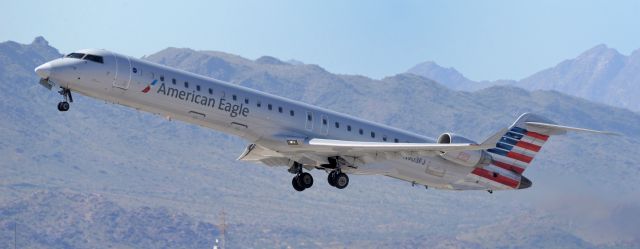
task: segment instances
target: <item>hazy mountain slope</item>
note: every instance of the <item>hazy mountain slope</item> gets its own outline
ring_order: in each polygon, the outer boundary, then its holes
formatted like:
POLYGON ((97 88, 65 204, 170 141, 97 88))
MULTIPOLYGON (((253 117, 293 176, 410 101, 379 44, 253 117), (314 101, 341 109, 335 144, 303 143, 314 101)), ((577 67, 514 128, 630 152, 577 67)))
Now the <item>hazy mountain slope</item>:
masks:
POLYGON ((474 85, 480 85, 480 83, 469 80, 454 68, 453 67, 445 68, 432 61, 427 61, 418 64, 408 70, 407 73, 410 73, 418 75, 434 80, 439 83, 444 84, 448 87, 459 90, 467 89, 468 90, 473 89, 474 85))
POLYGON ((636 50, 629 56, 622 55, 614 49, 608 48, 604 45, 599 45, 586 51, 574 59, 564 61, 555 66, 537 73, 518 82, 519 86, 529 89, 552 89, 573 95, 608 104, 628 108, 636 111, 640 110, 640 100, 636 97, 640 92, 640 50, 636 50))
MULTIPOLYGON (((384 177, 353 176, 347 189, 338 191, 325 183, 325 172, 313 171, 316 183, 312 189, 297 194, 290 186, 291 175, 283 168, 271 168, 234 161, 245 145, 243 141, 216 132, 76 95, 71 111, 62 114, 56 111, 58 95, 39 86, 33 69, 37 64, 60 55, 40 39, 29 45, 17 45, 32 57, 11 55, 15 43, 0 43, 0 58, 8 58, 0 72, 0 159, 0 207, 10 207, 14 202, 29 201, 33 191, 60 189, 83 196, 96 193, 133 215, 143 207, 164 208, 170 213, 187 213, 174 221, 211 223, 216 221, 218 212, 224 208, 228 213, 230 245, 237 247, 302 247, 307 248, 346 247, 415 247, 421 245, 447 244, 492 247, 491 241, 473 239, 473 234, 498 236, 500 232, 482 227, 517 222, 513 216, 539 217, 530 210, 553 214, 559 220, 572 218, 542 204, 558 202, 548 197, 584 194, 587 199, 599 200, 600 196, 615 192, 614 200, 626 198, 638 200, 638 142, 640 117, 635 113, 548 91, 529 92, 514 87, 501 87, 470 93, 453 91, 432 81, 413 75, 398 75, 378 81, 358 76, 334 75, 315 65, 281 63, 275 58, 262 58, 255 61, 228 54, 171 48, 145 58, 248 86, 433 136, 445 131, 453 131, 479 140, 512 122, 521 111, 535 111, 562 123, 625 132, 629 137, 570 136, 554 138, 526 174, 534 180, 534 187, 523 191, 493 193, 432 191, 384 177)), ((561 223, 542 222, 537 226, 545 228, 560 226, 566 233, 555 233, 559 247, 582 241, 597 246, 605 245, 586 240, 585 236, 561 223)), ((51 203, 32 204, 43 207, 25 209, 36 215, 48 206, 52 215, 81 202, 81 198, 53 198, 51 203)), ((525 226, 513 226, 520 232, 541 240, 551 236, 540 229, 528 231, 525 226)), ((112 226, 119 229, 150 223, 146 220, 127 219, 112 226)), ((155 241, 161 233, 140 234, 144 241, 155 241)), ((15 215, 2 212, 0 219, 6 225, 15 215)), ((84 235, 67 242, 82 248, 84 235)), ((67 213, 72 220, 80 220, 84 213, 67 213)), ((81 223, 65 223, 65 229, 72 231, 81 223)), ((622 238, 615 241, 636 245, 634 239, 622 238)), ((169 242, 159 241, 157 247, 170 246, 169 242)), ((156 225, 160 227, 171 226, 169 222, 156 225)), ((121 245, 145 245, 127 242, 121 245)), ((632 208, 628 215, 639 212, 632 208)))
POLYGON ((640 50, 636 50, 628 56, 622 55, 617 51, 604 45, 599 45, 584 52, 575 58, 563 61, 553 67, 545 69, 518 81, 512 80, 483 81, 479 82, 468 79, 453 68, 444 68, 431 61, 418 64, 406 72, 432 79, 452 89, 470 91, 498 85, 514 85, 530 90, 555 90, 566 94, 580 97, 605 104, 626 108, 637 112, 640 111, 640 99, 636 97, 640 94, 640 50))
POLYGON ((14 242, 14 228, 17 235, 17 248, 138 248, 212 248, 215 238, 219 237, 219 232, 213 224, 197 221, 183 214, 164 208, 142 208, 126 209, 98 194, 80 194, 62 191, 39 191, 19 201, 0 205, 0 226, 4 232, 0 234, 0 248, 13 248, 14 242))

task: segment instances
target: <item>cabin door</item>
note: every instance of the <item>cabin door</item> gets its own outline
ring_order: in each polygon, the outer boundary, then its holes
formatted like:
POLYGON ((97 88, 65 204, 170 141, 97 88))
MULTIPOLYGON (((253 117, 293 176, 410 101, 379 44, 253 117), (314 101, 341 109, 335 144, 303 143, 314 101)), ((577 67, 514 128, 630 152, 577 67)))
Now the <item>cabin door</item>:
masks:
POLYGON ((114 76, 113 86, 124 90, 128 89, 132 78, 132 73, 137 73, 137 69, 132 68, 130 59, 127 57, 118 56, 114 56, 115 58, 115 64, 116 68, 114 76))

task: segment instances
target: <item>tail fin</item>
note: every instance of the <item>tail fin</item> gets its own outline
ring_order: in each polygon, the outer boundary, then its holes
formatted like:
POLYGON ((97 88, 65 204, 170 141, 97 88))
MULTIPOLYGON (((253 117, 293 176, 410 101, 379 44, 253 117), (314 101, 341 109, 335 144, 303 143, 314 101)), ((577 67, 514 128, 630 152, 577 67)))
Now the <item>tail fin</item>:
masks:
POLYGON ((473 173, 490 180, 491 185, 495 185, 496 182, 512 188, 525 188, 531 186, 531 182, 522 175, 537 154, 552 135, 561 135, 569 131, 587 132, 614 135, 618 135, 614 133, 558 125, 552 121, 543 117, 529 113, 524 113, 513 123, 497 142, 494 147, 486 150, 492 157, 491 164, 480 168, 476 168, 473 173))
POLYGON ((546 131, 534 128, 529 126, 526 122, 534 122, 548 124, 555 124, 554 122, 545 118, 529 113, 525 113, 518 118, 515 123, 510 126, 508 130, 500 139, 496 144, 495 148, 488 149, 487 152, 491 153, 493 158, 492 164, 498 167, 515 172, 521 175, 548 139, 550 135, 556 135, 546 131))

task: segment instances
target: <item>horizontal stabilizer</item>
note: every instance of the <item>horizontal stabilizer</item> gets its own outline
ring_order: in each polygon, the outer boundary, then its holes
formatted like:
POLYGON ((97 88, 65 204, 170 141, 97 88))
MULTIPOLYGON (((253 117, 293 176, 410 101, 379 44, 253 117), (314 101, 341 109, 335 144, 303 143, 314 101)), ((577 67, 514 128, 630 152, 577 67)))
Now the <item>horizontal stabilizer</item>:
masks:
POLYGON ((594 130, 582 128, 572 127, 548 123, 534 122, 524 122, 529 126, 534 127, 542 129, 548 129, 549 131, 553 131, 554 135, 562 134, 568 131, 582 132, 595 133, 609 135, 621 135, 621 134, 613 132, 603 131, 594 130))

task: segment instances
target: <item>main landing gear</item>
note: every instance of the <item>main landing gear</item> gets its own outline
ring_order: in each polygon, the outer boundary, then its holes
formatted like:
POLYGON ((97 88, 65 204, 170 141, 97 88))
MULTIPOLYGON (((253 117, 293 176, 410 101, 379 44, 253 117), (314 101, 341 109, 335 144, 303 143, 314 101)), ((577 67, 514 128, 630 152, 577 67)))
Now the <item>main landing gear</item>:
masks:
POLYGON ((329 184, 339 189, 343 189, 348 185, 349 181, 349 180, 348 176, 344 173, 343 173, 338 169, 339 170, 334 170, 330 172, 327 179, 329 184))
POLYGON ((306 173, 301 173, 296 175, 292 180, 292 184, 294 189, 298 191, 302 191, 306 189, 311 187, 313 184, 313 178, 311 174, 304 172, 306 173))
MULTIPOLYGON (((292 166, 289 168, 289 172, 295 175, 292 180, 292 184, 293 188, 297 191, 303 191, 308 188, 312 186, 314 181, 312 175, 303 171, 302 163, 294 162, 292 166)), ((330 185, 335 187, 339 189, 344 189, 349 183, 349 177, 339 169, 335 169, 329 173, 327 180, 330 185)))
POLYGON ((70 107, 70 106, 69 102, 73 102, 73 99, 70 90, 65 88, 60 88, 62 89, 58 92, 63 96, 64 100, 58 103, 57 107, 59 111, 64 112, 68 111, 70 107))
POLYGON ((302 191, 306 189, 311 187, 313 184, 313 178, 311 174, 302 171, 302 164, 295 162, 294 163, 288 171, 292 173, 297 175, 295 175, 292 180, 292 184, 293 188, 297 191, 302 191))

